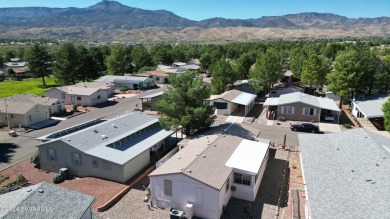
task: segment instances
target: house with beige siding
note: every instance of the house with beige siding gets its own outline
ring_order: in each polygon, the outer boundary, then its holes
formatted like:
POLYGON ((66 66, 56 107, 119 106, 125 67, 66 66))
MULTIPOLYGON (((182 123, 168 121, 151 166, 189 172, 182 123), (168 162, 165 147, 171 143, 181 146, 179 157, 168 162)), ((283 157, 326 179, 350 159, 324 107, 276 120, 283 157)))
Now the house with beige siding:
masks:
POLYGON ((76 127, 72 130, 64 130, 39 138, 43 143, 38 145, 41 169, 52 172, 57 172, 62 168, 67 168, 72 176, 85 177, 96 177, 114 181, 124 183, 145 167, 151 163, 151 153, 166 145, 166 139, 172 135, 174 131, 166 131, 160 125, 158 119, 139 112, 135 112, 105 121, 93 123, 84 126, 76 127))
POLYGON ((334 114, 335 118, 339 119, 341 111, 333 100, 328 98, 322 97, 318 97, 300 92, 295 92, 293 93, 283 94, 279 97, 273 98, 267 98, 263 106, 267 108, 268 119, 277 119, 278 116, 283 116, 286 120, 305 121, 310 121, 319 122, 322 115, 330 113, 330 114, 334 114))
POLYGON ((181 149, 174 155, 150 174, 149 174, 151 194, 151 201, 161 207, 178 209, 184 212, 187 218, 191 218, 194 216, 202 218, 215 219, 220 218, 229 201, 232 197, 254 202, 268 161, 270 140, 260 139, 249 140, 234 136, 228 135, 210 135, 194 139, 185 145, 181 145, 181 149))
POLYGON ((93 106, 102 103, 107 102, 109 97, 114 91, 113 84, 106 82, 91 82, 87 83, 80 83, 73 85, 58 87, 53 88, 45 92, 47 97, 56 98, 60 100, 64 101, 65 104, 93 106))
POLYGON ((214 106, 215 108, 215 114, 218 115, 223 115, 227 116, 230 115, 235 111, 244 115, 245 117, 253 107, 256 96, 256 95, 238 90, 234 89, 235 90, 230 90, 223 93, 219 95, 211 95, 211 97, 207 100, 209 104, 214 106))
POLYGON ((55 98, 41 97, 35 95, 29 94, 24 94, 20 95, 12 96, 0 99, 0 123, 4 126, 8 126, 8 118, 10 127, 27 127, 32 124, 44 121, 50 119, 50 116, 54 114, 61 113, 64 109, 64 102, 59 100, 55 98))

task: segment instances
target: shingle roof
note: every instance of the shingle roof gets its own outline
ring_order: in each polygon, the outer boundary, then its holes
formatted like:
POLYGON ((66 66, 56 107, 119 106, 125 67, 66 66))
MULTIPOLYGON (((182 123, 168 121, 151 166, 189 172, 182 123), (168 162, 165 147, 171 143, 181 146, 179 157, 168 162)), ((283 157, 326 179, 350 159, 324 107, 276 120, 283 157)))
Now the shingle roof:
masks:
POLYGON ((39 219, 43 218, 60 219, 67 218, 72 219, 81 218, 91 205, 95 198, 91 196, 57 186, 45 183, 39 183, 39 184, 24 188, 19 190, 4 194, 0 196, 0 203, 2 207, 0 210, 0 217, 6 219, 17 219, 24 218, 39 219), (7 208, 13 209, 9 211, 6 211, 7 208), (43 191, 42 193, 38 191, 43 191))
POLYGON ((183 149, 178 152, 162 165, 152 172, 149 176, 153 176, 169 174, 181 173, 212 187, 216 189, 220 190, 231 173, 233 168, 225 165, 228 160, 243 141, 240 137, 228 135, 219 136, 215 135, 203 137, 189 142, 183 149))
POLYGON ((165 131, 159 124, 158 119, 139 112, 135 112, 119 117, 115 118, 81 130, 51 141, 38 145, 38 147, 47 144, 57 141, 60 141, 85 153, 108 161, 122 165, 136 156, 152 147, 160 141, 173 134, 173 131, 165 131), (136 135, 133 135, 135 133, 140 133, 136 135))
POLYGON ((336 133, 320 135, 299 134, 298 136, 301 149, 301 153, 304 175, 311 214, 311 218, 388 218, 389 214, 390 204, 389 200, 390 194, 390 139, 380 135, 371 132, 365 129, 355 129, 336 133))
POLYGON ((302 103, 308 105, 338 112, 341 111, 332 99, 313 96, 311 95, 299 92, 296 92, 292 93, 284 94, 277 98, 269 98, 265 101, 264 106, 273 105, 284 105, 292 103, 302 103))
POLYGON ((7 108, 5 107, 4 98, 1 98, 0 101, 0 112, 5 113, 6 109, 10 114, 24 114, 31 110, 33 108, 37 106, 37 104, 33 102, 30 102, 16 101, 11 98, 7 98, 6 103, 7 101, 7 108))
POLYGON ((383 104, 388 101, 389 97, 389 96, 383 97, 385 96, 380 96, 375 99, 359 100, 355 100, 354 103, 367 118, 382 117, 384 116, 382 109, 383 104))

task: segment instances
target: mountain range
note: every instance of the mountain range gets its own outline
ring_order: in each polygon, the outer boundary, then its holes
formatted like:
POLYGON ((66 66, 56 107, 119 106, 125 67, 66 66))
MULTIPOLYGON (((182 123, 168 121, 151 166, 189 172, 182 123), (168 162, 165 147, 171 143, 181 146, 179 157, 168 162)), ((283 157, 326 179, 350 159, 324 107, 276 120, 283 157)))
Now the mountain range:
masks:
MULTIPOLYGON (((339 35, 388 36, 390 32, 390 17, 366 18, 349 18, 329 13, 317 13, 313 12, 278 16, 265 16, 253 19, 236 19, 214 18, 198 21, 187 19, 165 10, 145 10, 127 6, 115 1, 105 0, 86 8, 58 8, 36 7, 4 8, 0 8, 0 37, 11 37, 28 38, 45 37, 61 39, 65 38, 121 40, 131 39, 138 40, 133 36, 136 32, 139 36, 139 41, 144 41, 140 30, 159 35, 164 35, 164 31, 183 35, 187 32, 212 32, 218 36, 217 29, 226 32, 226 28, 231 29, 247 30, 251 34, 261 29, 276 30, 282 29, 286 32, 298 32, 309 37, 313 29, 316 36, 322 31, 337 31, 339 35)), ((154 40, 175 40, 158 37, 154 40)), ((235 38, 227 36, 228 40, 240 40, 235 38)), ((220 39, 227 38, 221 35, 220 39)), ((253 36, 248 38, 257 38, 253 36)))

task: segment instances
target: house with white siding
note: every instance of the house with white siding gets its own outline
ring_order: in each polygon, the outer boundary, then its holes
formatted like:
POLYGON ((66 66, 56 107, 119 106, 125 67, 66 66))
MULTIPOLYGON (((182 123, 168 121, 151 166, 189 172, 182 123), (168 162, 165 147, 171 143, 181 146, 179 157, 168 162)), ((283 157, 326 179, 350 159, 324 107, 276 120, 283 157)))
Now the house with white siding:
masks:
POLYGON ((257 194, 268 159, 270 141, 263 139, 246 140, 239 137, 228 135, 210 135, 191 140, 187 145, 181 145, 181 149, 174 155, 149 175, 151 194, 151 201, 161 207, 172 208, 184 211, 188 219, 194 216, 211 219, 220 218, 230 199, 232 197, 250 201, 254 201, 257 194))
POLYGON ((154 86, 154 79, 150 77, 121 76, 110 75, 106 75, 94 81, 99 82, 103 82, 110 83, 114 84, 116 88, 126 87, 127 88, 133 90, 150 88, 154 86))
POLYGON ((234 89, 235 90, 230 90, 223 93, 219 95, 211 95, 211 97, 206 101, 209 101, 210 105, 214 105, 215 109, 215 114, 218 115, 231 115, 235 110, 243 112, 244 116, 246 116, 250 111, 253 108, 256 95, 238 90, 234 89))

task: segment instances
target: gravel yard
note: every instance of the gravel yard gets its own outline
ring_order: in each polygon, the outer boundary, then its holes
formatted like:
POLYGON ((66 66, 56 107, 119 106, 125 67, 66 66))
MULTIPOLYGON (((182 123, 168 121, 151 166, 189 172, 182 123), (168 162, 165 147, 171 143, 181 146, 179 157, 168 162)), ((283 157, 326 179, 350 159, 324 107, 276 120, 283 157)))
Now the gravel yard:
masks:
POLYGON ((99 214, 99 218, 104 219, 109 219, 107 218, 116 219, 136 219, 140 218, 155 219, 164 219, 169 218, 170 212, 169 214, 169 209, 161 209, 153 207, 149 208, 148 205, 151 203, 142 201, 146 195, 145 187, 150 183, 147 176, 131 189, 120 201, 107 211, 103 212, 99 214))
MULTIPOLYGON (((88 177, 83 178, 77 178, 65 181, 65 182, 58 184, 59 186, 73 190, 96 197, 93 207, 95 209, 100 206, 107 202, 123 189, 127 186, 126 185, 118 183, 100 179, 88 177)), ((0 176, 9 176, 9 179, 0 184, 1 187, 10 182, 16 179, 16 177, 20 174, 24 175, 30 183, 34 184, 42 182, 45 182, 53 184, 51 178, 57 173, 49 173, 45 171, 41 171, 33 166, 35 165, 30 163, 29 158, 7 169, 0 172, 0 176)))

